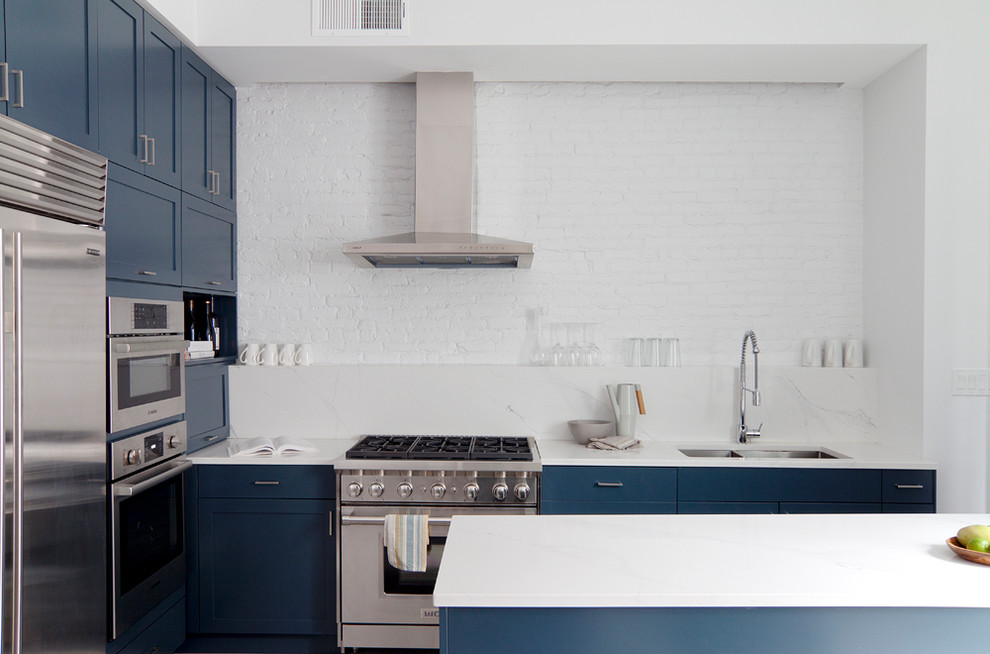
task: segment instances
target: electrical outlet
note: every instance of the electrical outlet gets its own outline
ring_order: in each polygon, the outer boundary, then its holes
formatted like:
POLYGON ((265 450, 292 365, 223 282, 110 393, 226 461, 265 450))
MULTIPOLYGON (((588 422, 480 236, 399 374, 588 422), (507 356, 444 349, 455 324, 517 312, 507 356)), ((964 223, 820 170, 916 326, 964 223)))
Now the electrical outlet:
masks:
POLYGON ((984 369, 953 369, 952 390, 952 395, 963 396, 990 396, 990 369, 984 369))

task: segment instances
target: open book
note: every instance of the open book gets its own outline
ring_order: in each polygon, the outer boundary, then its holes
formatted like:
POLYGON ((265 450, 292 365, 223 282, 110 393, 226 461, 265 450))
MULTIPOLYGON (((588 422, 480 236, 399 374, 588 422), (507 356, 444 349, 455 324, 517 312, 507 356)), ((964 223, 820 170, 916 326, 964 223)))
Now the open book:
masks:
POLYGON ((318 452, 317 448, 310 442, 302 439, 283 436, 275 438, 260 437, 234 441, 228 441, 228 456, 279 456, 318 452))

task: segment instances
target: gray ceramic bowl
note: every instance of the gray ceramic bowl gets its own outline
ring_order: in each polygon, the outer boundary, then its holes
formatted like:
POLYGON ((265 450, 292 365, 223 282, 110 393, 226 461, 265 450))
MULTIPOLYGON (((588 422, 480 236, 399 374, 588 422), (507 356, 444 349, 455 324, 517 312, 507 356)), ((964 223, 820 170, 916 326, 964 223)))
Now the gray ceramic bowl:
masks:
POLYGON ((570 432, 576 441, 581 444, 587 444, 591 438, 595 438, 608 436, 612 429, 612 421, 602 420, 591 420, 583 419, 581 420, 572 420, 568 421, 568 425, 570 432))

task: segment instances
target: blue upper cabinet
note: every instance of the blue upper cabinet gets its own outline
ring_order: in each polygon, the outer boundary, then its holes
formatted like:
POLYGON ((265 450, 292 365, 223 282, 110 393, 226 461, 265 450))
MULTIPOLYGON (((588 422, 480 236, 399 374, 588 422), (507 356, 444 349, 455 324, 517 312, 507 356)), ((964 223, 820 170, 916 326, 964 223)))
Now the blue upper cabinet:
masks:
POLYGON ((4 27, 1 42, 4 66, 0 73, 0 110, 9 116, 90 150, 96 150, 98 146, 97 77, 97 0, 6 0, 2 3, 4 27))
POLYGON ((236 288, 236 222, 234 213, 184 193, 182 212, 182 283, 184 287, 234 292, 236 288))
POLYGON ((181 93, 182 139, 182 190, 231 210, 235 209, 236 188, 235 183, 235 152, 236 98, 234 88, 191 51, 183 47, 182 54, 181 93))
POLYGON ((119 166, 110 165, 106 213, 107 248, 108 252, 107 276, 111 278, 177 285, 181 283, 180 253, 181 231, 181 191, 119 166))
POLYGON ((98 46, 99 76, 98 95, 100 110, 100 151, 113 162, 177 187, 180 183, 180 166, 179 71, 181 46, 178 40, 132 0, 98 0, 98 46))

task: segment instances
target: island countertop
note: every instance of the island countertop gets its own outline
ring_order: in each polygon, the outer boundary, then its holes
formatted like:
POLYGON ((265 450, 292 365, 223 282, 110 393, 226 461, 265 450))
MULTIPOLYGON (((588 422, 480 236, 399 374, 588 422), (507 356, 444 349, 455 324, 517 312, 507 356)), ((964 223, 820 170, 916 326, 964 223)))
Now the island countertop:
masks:
POLYGON ((956 607, 990 608, 990 567, 961 560, 944 543, 964 525, 990 523, 988 514, 885 514, 779 515, 738 515, 454 516, 433 597, 437 607, 956 607), (497 561, 505 565, 479 565, 479 561, 497 561))

